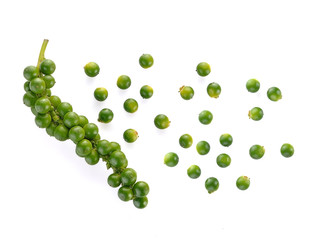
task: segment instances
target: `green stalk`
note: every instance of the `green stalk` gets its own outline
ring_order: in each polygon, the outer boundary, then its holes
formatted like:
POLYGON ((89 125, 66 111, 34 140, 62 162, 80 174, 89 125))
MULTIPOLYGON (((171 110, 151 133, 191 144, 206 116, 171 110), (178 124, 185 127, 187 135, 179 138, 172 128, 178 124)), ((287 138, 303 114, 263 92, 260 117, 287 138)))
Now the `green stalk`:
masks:
POLYGON ((40 67, 40 63, 46 58, 44 56, 47 45, 49 41, 48 39, 44 39, 40 52, 37 65, 37 66, 38 71, 40 67))

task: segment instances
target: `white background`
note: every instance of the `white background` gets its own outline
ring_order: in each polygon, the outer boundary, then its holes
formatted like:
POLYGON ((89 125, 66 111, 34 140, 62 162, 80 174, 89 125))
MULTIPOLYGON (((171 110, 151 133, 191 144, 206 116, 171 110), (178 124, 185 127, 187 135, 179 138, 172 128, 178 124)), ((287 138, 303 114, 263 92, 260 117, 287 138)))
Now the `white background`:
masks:
POLYGON ((315 1, 250 0, 190 1, 33 1, 2 1, 0 5, 1 40, 0 48, 1 74, 1 96, 0 239, 171 239, 316 239, 316 200, 316 80, 317 48, 316 25, 317 19, 315 1), (136 209, 131 202, 122 202, 117 196, 117 190, 107 186, 106 179, 110 173, 102 162, 92 167, 76 156, 72 142, 59 142, 48 136, 44 130, 35 126, 33 113, 22 102, 24 78, 22 74, 24 67, 36 64, 39 51, 44 38, 50 39, 45 56, 54 60, 57 66, 55 76, 57 83, 51 91, 65 101, 70 102, 77 113, 86 115, 90 121, 96 122, 99 110, 107 106, 114 111, 115 117, 109 125, 98 124, 102 138, 120 143, 129 160, 129 166, 136 169, 139 180, 147 181, 151 187, 148 207, 142 210, 136 209), (168 115, 171 121, 171 127, 161 132, 154 127, 153 119, 159 112, 168 115), (94 80, 85 76, 83 66, 90 61, 96 61, 101 67, 100 73, 94 80), (262 160, 252 160, 247 153, 252 144, 265 145, 266 153, 262 160), (122 132, 129 127, 139 131, 140 138, 133 144, 123 143, 122 132), (174 150, 180 157, 179 165, 169 169, 163 163, 164 154, 174 150), (183 85, 191 85, 195 91, 194 99, 186 102, 180 98, 177 89, 183 85), (125 99, 133 96, 139 103, 139 110, 134 114, 125 113, 122 106, 125 99), (212 99, 207 96, 206 87, 213 80, 222 86, 220 99, 212 99), (212 175, 220 180, 219 191, 209 195, 204 187, 205 180, 212 175), (280 87, 284 98, 278 102, 270 102, 265 95, 270 86, 280 87), (138 57, 144 53, 151 53, 155 62, 152 68, 145 70, 138 65, 138 57), (211 64, 211 75, 201 79, 194 70, 201 60, 211 64), (215 115, 211 125, 204 126, 198 122, 198 113, 207 108, 215 115), (264 109, 264 117, 259 123, 248 119, 247 113, 254 105, 264 109), (181 149, 177 139, 184 133, 192 134, 195 143, 190 149, 181 149), (116 79, 123 74, 130 75, 132 86, 124 92, 116 87, 116 79), (93 97, 94 88, 103 86, 109 90, 109 98, 100 104, 93 97), (224 152, 231 156, 233 163, 223 170, 216 165, 216 156, 224 152), (261 83, 260 91, 255 94, 247 93, 244 83, 251 78, 257 78, 261 83), (210 154, 199 157, 194 145, 201 140, 207 140, 211 146, 210 154), (287 159, 280 156, 280 146, 287 141, 295 147, 294 157, 287 159), (247 191, 239 191, 234 182, 241 175, 250 176, 251 184, 247 191), (194 181, 187 176, 186 169, 193 164, 200 165, 202 176, 194 181), (154 96, 148 100, 141 100, 139 89, 146 83, 154 88, 154 96), (230 132, 234 140, 232 147, 224 148, 218 143, 219 135, 230 132))

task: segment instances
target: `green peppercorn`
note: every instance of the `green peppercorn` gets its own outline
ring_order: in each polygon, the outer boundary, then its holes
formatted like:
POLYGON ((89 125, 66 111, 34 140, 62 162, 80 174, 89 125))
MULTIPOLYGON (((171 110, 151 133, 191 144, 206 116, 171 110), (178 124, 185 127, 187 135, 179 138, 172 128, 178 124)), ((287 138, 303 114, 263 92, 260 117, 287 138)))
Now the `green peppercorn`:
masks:
POLYGON ((121 175, 118 173, 114 173, 110 175, 109 176, 107 180, 107 183, 112 187, 116 188, 116 187, 120 186, 121 182, 121 175))
POLYGON ((42 61, 40 65, 40 70, 43 74, 48 75, 49 75, 53 74, 56 68, 56 67, 55 63, 52 60, 46 59, 42 61))
POLYGON ((203 77, 208 76, 211 71, 211 69, 209 64, 205 62, 202 62, 197 65, 196 70, 198 74, 199 75, 203 77))
POLYGON ((125 75, 121 75, 117 80, 117 84, 118 88, 122 89, 123 90, 128 89, 131 85, 131 80, 129 76, 125 75))
POLYGON ((231 159, 229 155, 224 153, 219 155, 218 154, 217 161, 217 165, 222 168, 225 168, 229 166, 231 162, 231 159))
POLYGON ((280 150, 281 154, 285 157, 288 158, 293 156, 294 152, 294 148, 291 144, 287 143, 286 143, 284 144, 283 144, 280 150))
POLYGON ((188 86, 182 86, 179 90, 181 96, 184 100, 188 100, 192 99, 194 95, 194 91, 192 87, 188 86))
POLYGON ((137 111, 138 109, 138 104, 136 100, 131 98, 130 98, 125 101, 123 106, 125 110, 129 113, 133 113, 137 111))
POLYGON ((251 79, 247 81, 246 86, 247 90, 252 93, 253 93, 257 92, 260 88, 260 82, 258 80, 254 79, 251 79))
POLYGON ((193 179, 197 179, 201 174, 201 168, 200 170, 199 166, 195 165, 190 166, 187 170, 187 175, 191 178, 193 179))
POLYGON ((210 124, 213 118, 213 116, 211 112, 207 110, 202 111, 199 115, 199 120, 202 124, 206 125, 210 124))
POLYGON ((166 154, 164 158, 164 164, 170 167, 173 167, 177 165, 179 161, 179 158, 177 154, 173 152, 170 152, 166 154))
POLYGON ((188 134, 183 134, 179 139, 179 143, 181 147, 185 148, 189 148, 192 145, 193 141, 192 137, 188 134))
POLYGON ((113 112, 111 112, 113 111, 107 108, 103 108, 105 109, 102 109, 99 113, 98 121, 102 123, 110 123, 112 120, 114 116, 113 112))
POLYGON ((205 187, 207 190, 209 194, 210 194, 216 191, 217 189, 218 191, 219 186, 219 182, 217 178, 213 177, 208 178, 205 182, 205 187))
POLYGON ((277 101, 281 99, 282 99, 282 94, 280 89, 276 87, 272 87, 268 89, 267 94, 268 98, 272 101, 277 101))
POLYGON ((149 54, 143 54, 139 59, 139 63, 141 67, 145 69, 149 68, 153 65, 154 61, 153 57, 149 54))
POLYGON ((250 178, 249 178, 246 176, 241 176, 237 179, 236 184, 237 188, 241 190, 245 190, 249 188, 250 184, 250 178))
POLYGON ((140 96, 141 94, 142 98, 147 99, 151 98, 153 94, 153 88, 147 85, 144 85, 140 90, 140 96))
POLYGON ((212 98, 218 98, 221 92, 221 88, 219 84, 214 82, 212 83, 210 83, 207 87, 207 91, 208 95, 212 98))
POLYGON ((227 147, 228 147, 232 144, 233 140, 232 136, 229 134, 223 134, 221 135, 219 140, 221 145, 227 147))
POLYGON ((258 107, 255 107, 251 109, 248 114, 249 118, 255 121, 258 121, 262 119, 264 114, 262 109, 258 107))
POLYGON ((88 63, 84 66, 84 70, 87 76, 92 77, 94 77, 98 75, 100 71, 100 68, 98 64, 94 62, 90 62, 88 63))
POLYGON ((160 114, 155 117, 154 122, 155 126, 159 129, 165 129, 169 127, 170 126, 170 122, 168 117, 167 116, 163 114, 160 114))
POLYGON ((108 96, 108 92, 106 88, 100 87, 98 88, 96 88, 94 92, 94 96, 97 101, 102 101, 106 100, 108 96))
POLYGON ((138 132, 136 130, 132 129, 128 129, 124 131, 123 136, 124 140, 129 143, 131 143, 135 142, 138 139, 139 135, 138 137, 138 132))
POLYGON ((196 148, 197 152, 201 155, 205 155, 209 153, 210 149, 210 146, 208 142, 206 141, 201 141, 197 143, 196 148))
POLYGON ((264 156, 265 152, 265 150, 263 146, 259 145, 253 145, 249 150, 249 154, 252 158, 257 160, 258 159, 262 158, 264 156))

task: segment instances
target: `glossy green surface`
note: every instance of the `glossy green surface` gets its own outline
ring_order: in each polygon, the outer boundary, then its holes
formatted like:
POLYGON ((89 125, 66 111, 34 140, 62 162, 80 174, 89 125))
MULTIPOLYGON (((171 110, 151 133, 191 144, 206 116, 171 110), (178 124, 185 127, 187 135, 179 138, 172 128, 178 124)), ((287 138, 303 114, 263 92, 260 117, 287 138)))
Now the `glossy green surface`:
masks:
POLYGON ((260 88, 260 82, 258 80, 254 79, 249 79, 246 84, 246 87, 249 92, 253 93, 257 92, 260 88))
POLYGON ((192 99, 194 95, 194 91, 192 87, 188 86, 182 86, 179 90, 180 95, 184 100, 188 100, 192 99))
POLYGON ((246 176, 241 176, 237 179, 236 184, 237 188, 241 190, 245 190, 249 188, 250 184, 250 178, 249 178, 246 176))
POLYGON ((259 145, 256 144, 256 145, 251 146, 249 150, 249 156, 250 154, 251 158, 256 159, 260 159, 264 156, 265 152, 265 150, 263 146, 259 145))
POLYGON ((57 124, 53 122, 50 123, 50 124, 46 129, 47 134, 50 136, 54 136, 54 132, 57 126, 57 124))
POLYGON ((114 188, 115 188, 121 185, 121 175, 118 173, 113 173, 107 178, 107 182, 109 185, 110 186, 114 188))
POLYGON ((129 143, 131 143, 135 142, 138 139, 139 135, 138 137, 138 132, 136 130, 132 129, 128 129, 124 131, 123 136, 124 140, 129 143))
POLYGON ((106 88, 102 87, 98 87, 100 88, 96 88, 94 92, 94 96, 97 101, 102 101, 106 100, 108 96, 108 92, 106 88))
POLYGON ((98 64, 94 62, 90 62, 88 63, 84 66, 84 70, 87 76, 92 77, 94 77, 98 75, 100 71, 100 68, 98 64))
POLYGON ((24 88, 25 92, 26 92, 30 91, 30 87, 28 86, 30 86, 30 82, 28 81, 27 80, 24 84, 24 88))
POLYGON ((124 169, 121 173, 121 181, 123 186, 131 186, 136 182, 137 178, 137 174, 135 170, 131 168, 128 168, 124 169))
POLYGON ((23 102, 26 106, 31 107, 33 107, 34 106, 37 99, 37 97, 33 92, 29 91, 25 93, 23 97, 23 102))
POLYGON ((160 114, 155 117, 154 122, 155 126, 159 129, 165 129, 169 127, 170 126, 170 122, 169 118, 165 115, 164 114, 160 114))
POLYGON ((131 85, 131 80, 129 76, 125 75, 121 75, 117 80, 117 87, 123 90, 128 89, 131 85))
POLYGON ((120 187, 118 191, 118 197, 123 201, 129 201, 133 199, 133 194, 132 190, 128 187, 120 187))
POLYGON ((149 54, 144 54, 140 56, 139 61, 140 66, 145 69, 149 68, 153 65, 154 61, 153 57, 149 54))
POLYGON ((50 101, 52 106, 55 108, 57 108, 60 103, 61 103, 61 99, 57 96, 54 95, 49 97, 49 101, 50 101))
POLYGON ((130 98, 126 100, 125 101, 123 106, 125 110, 125 111, 129 113, 133 113, 137 111, 138 109, 138 102, 134 99, 130 98))
POLYGON ((152 87, 148 85, 143 85, 145 86, 142 86, 140 90, 140 94, 142 98, 147 99, 151 98, 153 94, 153 89, 152 87))
POLYGON ((89 155, 92 151, 92 144, 89 140, 85 139, 82 140, 76 144, 76 154, 81 157, 84 157, 89 155))
POLYGON ((145 208, 148 204, 148 198, 146 197, 138 197, 133 199, 133 203, 136 208, 141 209, 145 208))
POLYGON ((31 80, 38 77, 39 76, 39 72, 37 68, 34 66, 29 66, 25 68, 23 72, 23 74, 24 78, 28 80, 28 81, 32 81, 31 80))
POLYGON ((88 124, 89 121, 88 120, 85 116, 81 115, 79 115, 79 121, 78 125, 82 127, 83 127, 87 124, 88 124))
POLYGON ((218 191, 219 186, 219 182, 217 178, 213 177, 209 177, 211 178, 206 179, 205 183, 205 187, 209 194, 210 194, 216 191, 217 189, 218 191))
POLYGON ((39 114, 35 117, 35 121, 36 125, 40 128, 46 128, 50 125, 51 121, 51 115, 47 113, 43 114, 39 114))
POLYGON ((109 162, 112 167, 116 169, 125 168, 127 167, 128 163, 127 159, 124 153, 118 150, 119 151, 116 151, 112 152, 109 158, 109 162))
POLYGON ((83 139, 84 139, 85 135, 85 133, 84 129, 80 126, 76 126, 72 127, 69 131, 69 139, 70 139, 76 144, 83 139))
POLYGON ((51 75, 45 75, 43 78, 44 81, 47 89, 48 89, 52 88, 55 84, 55 78, 51 75))
POLYGON ((85 157, 85 159, 86 163, 90 165, 94 165, 98 163, 99 161, 99 156, 98 152, 94 149, 92 149, 91 153, 85 157))
POLYGON ((65 126, 69 128, 73 128, 71 127, 75 126, 79 124, 79 116, 74 112, 67 112, 64 116, 63 121, 65 126))
POLYGON ((114 115, 111 109, 105 108, 101 110, 98 115, 98 121, 102 123, 110 123, 112 120, 114 116, 114 115))
POLYGON ((197 143, 196 148, 197 152, 201 155, 205 155, 209 153, 210 149, 210 146, 208 142, 206 141, 201 141, 197 143))
POLYGON ((46 59, 42 61, 40 65, 40 72, 41 72, 46 75, 48 75, 53 74, 56 68, 56 67, 55 63, 51 60, 50 59, 46 59))
POLYGON ((196 179, 201 175, 201 171, 200 167, 196 165, 194 165, 190 166, 187 170, 187 174, 190 178, 195 179, 196 179))
POLYGON ((45 81, 43 79, 39 78, 35 78, 30 81, 29 87, 32 92, 36 94, 40 94, 44 92, 46 88, 45 81))
POLYGON ((99 154, 105 156, 109 154, 110 154, 110 145, 109 141, 108 141, 104 139, 99 141, 98 142, 96 147, 99 154))
POLYGON ((226 133, 227 134, 222 134, 220 137, 219 141, 222 146, 228 147, 232 144, 233 140, 232 136, 230 134, 226 133))
POLYGON ((199 76, 205 77, 205 76, 209 75, 210 71, 211 73, 211 68, 209 64, 205 62, 202 62, 198 64, 196 68, 196 70, 199 76))
POLYGON ((192 137, 188 134, 183 134, 179 139, 179 143, 181 147, 186 148, 188 148, 192 146, 193 142, 193 141, 192 137))
POLYGON ((146 182, 142 181, 139 181, 135 183, 132 189, 133 191, 134 196, 137 197, 143 197, 147 196, 150 190, 149 186, 146 182))
POLYGON ((200 113, 198 118, 200 122, 201 123, 205 125, 207 125, 211 123, 213 118, 213 116, 211 112, 207 110, 205 110, 201 112, 200 113))
POLYGON ((57 111, 62 118, 63 118, 66 113, 74 111, 73 110, 72 105, 67 102, 61 102, 57 107, 57 111))
POLYGON ((264 115, 264 113, 262 109, 258 107, 255 107, 251 109, 248 114, 249 118, 255 121, 258 121, 262 119, 264 115))
POLYGON ((217 160, 217 165, 222 168, 225 168, 229 166, 231 162, 231 159, 229 155, 224 153, 219 155, 218 156, 216 160, 217 160))
POLYGON ((44 97, 40 97, 42 98, 37 99, 35 103, 35 110, 39 113, 44 114, 50 111, 51 107, 51 104, 48 98, 44 97))
POLYGON ((173 167, 177 165, 179 161, 179 158, 177 154, 173 152, 171 152, 167 153, 164 157, 164 164, 170 167, 173 167))
POLYGON ((294 148, 291 144, 287 143, 286 143, 284 144, 283 144, 280 150, 281 154, 285 157, 288 158, 293 156, 294 152, 294 148))
POLYGON ((207 87, 207 91, 208 95, 212 98, 218 98, 221 93, 221 88, 219 84, 214 82, 212 83, 210 83, 207 87))
POLYGON ((54 136, 57 140, 62 141, 64 141, 68 139, 68 135, 69 131, 67 127, 62 124, 57 126, 54 132, 54 136))
POLYGON ((282 94, 280 89, 276 87, 272 87, 268 89, 267 93, 267 97, 272 101, 280 101, 278 100, 282 99, 282 94))
POLYGON ((93 140, 91 139, 94 139, 98 134, 99 130, 96 124, 92 123, 89 123, 84 126, 85 136, 85 138, 93 140))

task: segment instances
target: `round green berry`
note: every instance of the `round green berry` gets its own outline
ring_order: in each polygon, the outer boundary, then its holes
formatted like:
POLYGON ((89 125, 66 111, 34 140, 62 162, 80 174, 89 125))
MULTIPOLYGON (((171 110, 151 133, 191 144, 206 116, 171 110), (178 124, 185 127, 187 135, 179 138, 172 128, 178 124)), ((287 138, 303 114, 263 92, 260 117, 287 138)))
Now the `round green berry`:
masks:
POLYGON ((221 92, 221 88, 219 84, 214 82, 212 83, 210 83, 207 87, 207 91, 208 95, 212 98, 218 98, 221 92))
POLYGON ((94 96, 97 101, 102 101, 106 100, 108 96, 108 92, 106 88, 100 87, 98 88, 96 88, 94 92, 94 96))
POLYGON ((199 120, 202 124, 206 125, 210 124, 213 118, 213 116, 211 112, 207 110, 202 111, 199 115, 199 120))
POLYGON ((291 144, 287 143, 283 144, 280 150, 281 154, 285 157, 288 158, 292 156, 293 156, 294 152, 294 148, 291 144))
POLYGON ((168 117, 167 116, 163 114, 160 114, 155 117, 154 122, 155 126, 159 129, 165 129, 169 127, 170 126, 170 122, 168 117))
POLYGON ((184 100, 188 100, 192 99, 194 95, 194 91, 192 87, 188 86, 182 86, 179 90, 181 96, 184 100))
POLYGON ((53 74, 56 68, 56 67, 55 63, 51 60, 50 59, 46 59, 42 61, 40 65, 40 70, 43 74, 48 75, 49 75, 53 74))
POLYGON ((259 145, 253 145, 249 150, 249 154, 251 157, 252 158, 257 160, 258 159, 262 158, 264 156, 265 152, 265 150, 263 146, 259 145))
POLYGON ((121 75, 117 80, 117 84, 118 88, 122 89, 123 90, 128 89, 131 85, 131 80, 129 76, 125 75, 121 75))
POLYGON ((153 94, 153 88, 147 85, 143 85, 145 86, 142 86, 140 90, 140 94, 142 98, 147 99, 151 98, 153 94))
POLYGON ((258 80, 254 79, 249 79, 246 84, 246 87, 249 92, 253 93, 257 92, 260 88, 260 82, 258 80))
POLYGON ((139 59, 139 63, 141 67, 145 69, 149 68, 153 65, 154 61, 153 57, 149 54, 143 54, 139 59))
POLYGON ((179 161, 179 158, 177 154, 173 152, 171 152, 167 153, 164 157, 164 164, 170 167, 173 167, 177 165, 179 161))
POLYGON ((218 154, 217 161, 217 165, 222 168, 225 168, 229 166, 231 162, 231 160, 230 156, 224 153, 219 155, 218 154))
POLYGON ((205 187, 207 190, 209 194, 210 194, 216 191, 217 189, 218 191, 219 186, 219 182, 217 178, 213 177, 209 177, 211 178, 206 179, 205 183, 205 187))
POLYGON ((282 94, 280 89, 276 87, 272 87, 268 89, 267 94, 268 98, 272 101, 277 101, 281 99, 282 99, 282 94))
POLYGON ((241 176, 237 179, 236 184, 237 188, 241 190, 245 190, 249 188, 250 184, 250 178, 249 178, 246 176, 241 176))
POLYGON ((201 168, 200 170, 199 166, 195 165, 190 166, 187 170, 187 175, 191 178, 193 179, 197 179, 201 174, 201 168))
POLYGON ((262 109, 258 107, 255 107, 251 109, 248 114, 249 118, 255 121, 258 121, 262 119, 264 115, 264 114, 262 109))
POLYGON ((193 141, 192 137, 188 134, 183 134, 179 139, 179 143, 181 147, 186 148, 192 147, 191 146, 193 142, 193 141))
POLYGON ((202 62, 198 64, 196 68, 196 70, 199 76, 205 77, 205 76, 209 75, 210 71, 211 73, 211 68, 209 64, 205 62, 202 62))
POLYGON ((127 111, 129 113, 133 113, 137 111, 138 109, 138 102, 134 99, 130 98, 125 101, 123 106, 126 112, 127 111))
POLYGON ((232 144, 233 140, 232 136, 229 134, 223 134, 221 135, 219 140, 221 145, 227 147, 228 147, 232 144))
POLYGON ((210 149, 210 146, 208 142, 206 141, 201 141, 197 143, 196 148, 197 152, 201 155, 205 155, 209 153, 210 149))
POLYGON ((84 70, 87 76, 92 77, 94 77, 98 75, 100 71, 100 68, 98 64, 94 62, 90 62, 88 63, 84 66, 84 70))
POLYGON ((114 116, 113 112, 111 112, 113 111, 107 108, 103 108, 105 109, 102 109, 99 113, 98 121, 102 123, 110 123, 112 120, 114 116))
POLYGON ((138 132, 136 130, 132 129, 128 129, 124 131, 123 136, 124 140, 129 143, 131 143, 135 142, 138 139, 139 135, 138 137, 138 132))

